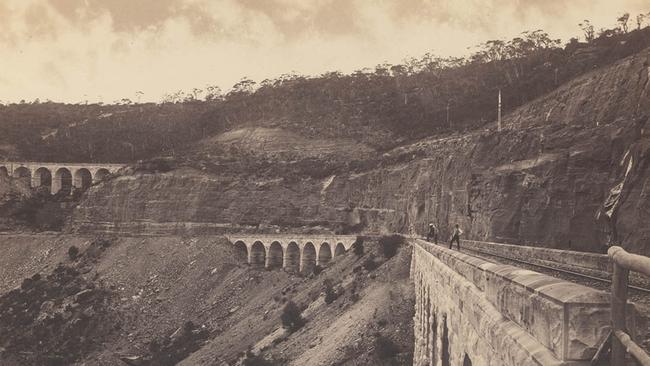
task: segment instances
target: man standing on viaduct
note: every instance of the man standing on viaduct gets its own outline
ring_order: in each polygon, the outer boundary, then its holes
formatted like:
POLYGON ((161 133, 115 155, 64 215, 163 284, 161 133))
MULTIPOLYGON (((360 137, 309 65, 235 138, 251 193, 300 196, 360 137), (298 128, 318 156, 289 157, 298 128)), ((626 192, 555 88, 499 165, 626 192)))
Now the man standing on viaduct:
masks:
POLYGON ((428 231, 426 240, 430 242, 432 238, 434 242, 436 244, 438 243, 437 238, 438 240, 437 230, 433 223, 429 223, 428 231))
POLYGON ((452 249, 452 245, 455 240, 457 244, 457 248, 460 252, 460 237, 463 233, 464 232, 460 229, 459 224, 455 224, 455 226, 452 232, 452 234, 449 245, 449 249, 452 249))

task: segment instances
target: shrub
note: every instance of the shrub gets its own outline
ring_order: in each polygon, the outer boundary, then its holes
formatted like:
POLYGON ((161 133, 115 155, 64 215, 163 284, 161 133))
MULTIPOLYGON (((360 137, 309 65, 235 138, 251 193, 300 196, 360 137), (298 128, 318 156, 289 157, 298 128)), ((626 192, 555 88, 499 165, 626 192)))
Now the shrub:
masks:
POLYGON ((360 298, 360 295, 356 292, 351 294, 350 299, 351 302, 354 303, 358 302, 360 298))
POLYGON ((375 261, 374 256, 373 258, 372 256, 368 258, 362 263, 362 267, 369 272, 374 270, 379 267, 380 264, 379 263, 375 261))
POLYGON ((323 267, 319 265, 316 265, 313 270, 313 274, 316 276, 317 276, 323 271, 323 267))
POLYGON ((378 333, 375 336, 375 346, 374 350, 376 355, 378 359, 383 360, 393 359, 399 352, 399 347, 389 338, 378 333))
POLYGON ((382 255, 387 259, 392 258, 397 253, 398 249, 404 242, 404 237, 400 235, 394 234, 395 235, 383 236, 379 239, 379 244, 381 251, 382 255))
POLYGON ((330 280, 326 280, 324 281, 325 293, 325 298, 324 300, 326 304, 330 304, 336 300, 339 296, 339 294, 334 288, 330 280))
POLYGON ((364 241, 363 237, 359 236, 358 236, 352 246, 352 247, 354 254, 360 257, 364 254, 364 241))
POLYGON ((284 307, 281 316, 281 320, 283 327, 287 329, 291 332, 294 332, 299 329, 305 324, 305 320, 301 314, 301 310, 293 301, 289 301, 284 307))
POLYGON ((70 259, 70 260, 74 261, 78 258, 79 252, 79 248, 73 245, 68 250, 68 255, 70 259))

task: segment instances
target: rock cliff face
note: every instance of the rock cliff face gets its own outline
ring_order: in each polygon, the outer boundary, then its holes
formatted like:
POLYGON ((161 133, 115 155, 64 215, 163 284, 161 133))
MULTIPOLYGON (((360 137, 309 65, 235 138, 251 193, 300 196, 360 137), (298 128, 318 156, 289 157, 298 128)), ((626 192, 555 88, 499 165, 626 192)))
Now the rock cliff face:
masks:
MULTIPOLYGON (((182 169, 162 174, 148 174, 119 177, 106 184, 99 185, 89 190, 83 203, 76 209, 72 219, 72 226, 81 231, 102 229, 122 231, 142 230, 181 233, 189 229, 204 232, 224 232, 238 226, 245 230, 267 229, 272 226, 283 227, 317 227, 321 216, 319 198, 316 193, 320 190, 319 182, 312 181, 302 182, 300 186, 285 185, 282 180, 241 180, 235 177, 222 177, 204 174, 193 169, 182 169)), ((337 221, 335 216, 325 215, 327 224, 337 221)))
MULTIPOLYGON (((378 170, 353 178, 337 177, 329 187, 326 201, 355 206, 363 221, 378 225, 388 231, 424 233, 428 222, 432 222, 443 231, 443 240, 453 224, 458 223, 471 238, 518 243, 537 243, 553 246, 585 250, 598 250, 598 245, 606 243, 620 222, 620 218, 611 224, 603 212, 611 187, 616 185, 619 152, 633 133, 624 127, 611 126, 597 130, 563 131, 573 137, 560 144, 561 135, 557 136, 557 145, 541 153, 538 141, 532 141, 528 132, 485 133, 441 141, 423 148, 430 151, 429 155, 406 163, 378 170), (589 143, 581 149, 573 143, 572 139, 589 139, 589 143)), ((628 214, 643 221, 643 214, 637 211, 628 214)), ((619 228, 619 238, 627 238, 630 233, 619 228)), ((639 169, 638 175, 646 174, 639 169)))
POLYGON ((504 130, 500 132, 495 128, 423 141, 383 154, 379 164, 362 173, 337 175, 323 180, 307 179, 297 181, 212 176, 199 171, 179 170, 161 175, 124 176, 92 189, 74 214, 71 228, 81 230, 97 228, 97 222, 104 222, 106 227, 133 229, 155 226, 171 230, 195 226, 217 228, 233 224, 242 228, 273 231, 283 229, 393 231, 408 233, 424 233, 427 223, 434 222, 446 240, 452 224, 459 223, 468 238, 515 243, 526 243, 599 252, 609 241, 622 242, 629 250, 650 254, 649 238, 650 202, 647 189, 650 136, 646 124, 650 110, 650 51, 645 51, 602 70, 596 70, 513 112, 504 119, 504 130))

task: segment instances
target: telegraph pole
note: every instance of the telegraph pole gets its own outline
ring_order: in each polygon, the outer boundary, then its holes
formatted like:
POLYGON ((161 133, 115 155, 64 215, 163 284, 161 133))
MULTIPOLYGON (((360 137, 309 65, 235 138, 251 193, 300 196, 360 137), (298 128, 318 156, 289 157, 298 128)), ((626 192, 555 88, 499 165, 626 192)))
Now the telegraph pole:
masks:
POLYGON ((450 105, 450 101, 448 100, 446 107, 446 114, 447 124, 451 130, 451 128, 452 128, 450 120, 449 109, 450 105))
POLYGON ((498 96, 498 131, 500 132, 502 129, 501 112, 502 106, 501 93, 501 89, 499 89, 498 96))

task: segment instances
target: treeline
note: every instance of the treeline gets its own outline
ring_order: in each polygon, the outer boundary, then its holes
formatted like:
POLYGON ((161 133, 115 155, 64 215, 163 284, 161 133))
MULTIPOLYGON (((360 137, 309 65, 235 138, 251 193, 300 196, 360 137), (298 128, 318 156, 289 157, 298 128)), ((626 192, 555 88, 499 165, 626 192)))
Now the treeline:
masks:
POLYGON ((0 107, 0 127, 3 132, 0 136, 0 159, 42 161, 77 162, 130 162, 154 156, 173 154, 175 149, 201 138, 200 118, 211 106, 205 103, 185 104, 156 104, 152 103, 131 105, 67 104, 47 102, 34 104, 14 104, 0 107))
POLYGON ((650 29, 642 18, 635 29, 629 30, 629 14, 626 20, 619 18, 619 27, 595 32, 587 21, 581 24, 586 42, 579 42, 576 37, 564 45, 541 30, 527 32, 508 41, 492 40, 478 46, 473 54, 465 58, 443 58, 428 54, 397 65, 383 64, 349 74, 331 72, 315 77, 290 74, 257 83, 245 78, 225 94, 217 87, 170 94, 161 103, 135 104, 127 100, 118 105, 68 105, 53 103, 23 103, 0 106, 0 154, 7 158, 60 161, 112 161, 125 162, 163 155, 171 155, 202 138, 229 129, 247 126, 281 127, 293 130, 308 136, 351 137, 383 150, 425 136, 480 127, 496 119, 496 94, 502 89, 504 110, 511 110, 586 72, 628 56, 650 46, 650 29))

